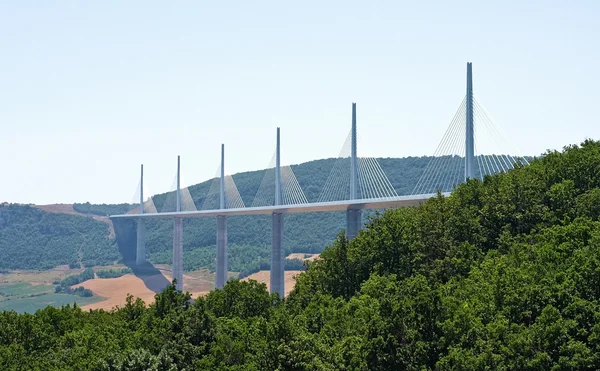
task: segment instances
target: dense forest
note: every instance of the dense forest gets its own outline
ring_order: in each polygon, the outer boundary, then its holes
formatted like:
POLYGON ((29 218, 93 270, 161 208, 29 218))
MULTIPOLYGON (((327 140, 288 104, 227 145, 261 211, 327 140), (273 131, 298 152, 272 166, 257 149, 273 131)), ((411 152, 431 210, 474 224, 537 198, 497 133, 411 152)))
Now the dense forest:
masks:
POLYGON ((571 146, 560 152, 551 152, 526 167, 462 184, 447 199, 440 195, 419 207, 389 210, 372 219, 354 240, 348 242, 342 232, 298 280, 295 288, 286 300, 268 294, 265 285, 254 282, 231 281, 223 288, 195 300, 170 286, 148 307, 140 300, 129 298, 126 305, 111 312, 96 310, 85 312, 76 307, 48 308, 32 314, 0 313, 0 368, 7 370, 28 369, 61 370, 382 370, 569 370, 600 369, 600 142, 586 141, 580 146, 571 146))
POLYGON ((41 270, 53 268, 59 265, 68 265, 72 267, 89 266, 112 264, 121 258, 115 240, 110 238, 110 224, 85 217, 66 214, 49 213, 28 205, 0 204, 0 268, 11 269, 36 269, 41 270))

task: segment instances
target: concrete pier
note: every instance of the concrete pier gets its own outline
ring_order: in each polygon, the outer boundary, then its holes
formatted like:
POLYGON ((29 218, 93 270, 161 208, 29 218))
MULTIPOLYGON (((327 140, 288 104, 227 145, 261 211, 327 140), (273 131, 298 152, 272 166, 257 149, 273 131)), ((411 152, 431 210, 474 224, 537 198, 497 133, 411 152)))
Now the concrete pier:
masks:
POLYGON ((346 236, 349 241, 355 238, 362 227, 361 210, 355 209, 348 209, 346 212, 347 223, 346 230, 346 236))
POLYGON ((142 265, 146 262, 145 255, 145 224, 143 220, 139 219, 137 221, 137 228, 136 261, 136 265, 142 265))
MULTIPOLYGON (((173 257, 172 270, 173 278, 177 280, 176 288, 179 290, 183 290, 183 243, 182 239, 183 235, 182 217, 175 217, 174 220, 173 245, 173 257)), ((181 212, 181 201, 180 178, 180 155, 177 158, 177 177, 176 200, 176 212, 181 212)))
POLYGON ((285 289, 284 285, 285 259, 283 247, 283 233, 284 215, 280 213, 274 213, 272 216, 272 246, 270 272, 270 293, 278 293, 280 297, 284 297, 285 289))
MULTIPOLYGON (((227 281, 228 275, 228 266, 227 229, 227 216, 217 216, 217 243, 216 266, 216 279, 215 286, 219 289, 223 288, 227 281)), ((226 208, 225 178, 225 162, 224 160, 225 156, 224 143, 221 147, 220 198, 220 209, 223 210, 226 208)))
POLYGON ((173 247, 173 256, 172 269, 173 279, 177 280, 176 288, 179 290, 183 290, 183 246, 182 241, 183 231, 182 218, 176 217, 174 220, 173 247))
MULTIPOLYGON (((279 294, 283 299, 285 291, 284 283, 285 267, 285 259, 283 247, 283 227, 284 217, 282 213, 272 213, 272 248, 270 266, 270 292, 279 294)), ((282 198, 281 189, 280 153, 280 128, 277 128, 276 149, 275 184, 275 205, 281 205, 282 198)))
POLYGON ((227 245, 227 216, 217 216, 217 246, 216 269, 216 288, 220 289, 223 288, 227 281, 227 256, 228 252, 227 245))

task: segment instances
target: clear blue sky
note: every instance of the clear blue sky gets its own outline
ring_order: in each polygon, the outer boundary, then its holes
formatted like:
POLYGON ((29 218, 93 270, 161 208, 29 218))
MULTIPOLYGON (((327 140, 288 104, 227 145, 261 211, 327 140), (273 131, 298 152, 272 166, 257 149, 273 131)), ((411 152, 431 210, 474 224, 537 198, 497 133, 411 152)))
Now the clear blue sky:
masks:
POLYGON ((5 1, 0 3, 0 201, 28 203, 91 202, 130 202, 137 186, 139 163, 145 163, 147 191, 154 193, 169 191, 175 170, 176 155, 181 154, 184 185, 212 178, 218 168, 220 143, 226 143, 226 173, 265 168, 273 155, 275 127, 282 127, 282 163, 291 164, 337 155, 350 128, 351 102, 356 101, 361 145, 358 154, 381 157, 397 157, 432 154, 464 95, 466 62, 473 61, 475 97, 486 107, 520 153, 535 154, 589 138, 599 139, 600 71, 600 1, 406 1, 240 1, 225 2, 175 1, 5 1))

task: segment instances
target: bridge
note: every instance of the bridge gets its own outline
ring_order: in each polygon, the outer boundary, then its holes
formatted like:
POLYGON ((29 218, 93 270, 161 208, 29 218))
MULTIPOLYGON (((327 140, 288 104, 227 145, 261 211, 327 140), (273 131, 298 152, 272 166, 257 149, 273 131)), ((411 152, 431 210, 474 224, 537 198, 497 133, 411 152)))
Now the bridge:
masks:
POLYGON ((491 138, 496 141, 501 135, 484 108, 473 98, 472 63, 467 63, 467 87, 465 96, 431 160, 423 172, 411 195, 398 195, 375 158, 358 158, 356 104, 352 102, 352 120, 351 129, 341 154, 336 161, 318 199, 312 202, 308 201, 291 168, 281 166, 280 128, 277 128, 274 164, 266 171, 253 203, 247 207, 240 196, 232 176, 225 176, 225 146, 221 146, 220 176, 214 180, 202 206, 198 209, 187 188, 182 189, 180 183, 180 158, 177 156, 176 190, 158 212, 151 198, 144 202, 143 189, 143 164, 141 170, 139 190, 140 207, 129 214, 111 215, 111 219, 133 219, 137 221, 136 265, 145 264, 145 220, 155 218, 169 218, 174 220, 172 273, 178 289, 183 289, 183 218, 212 217, 217 218, 216 288, 222 288, 227 280, 227 217, 245 215, 272 215, 272 241, 270 275, 270 290, 284 296, 284 272, 285 258, 283 246, 284 237, 283 228, 285 214, 342 211, 346 211, 346 236, 350 240, 357 236, 362 226, 361 211, 367 209, 380 209, 416 206, 435 196, 440 192, 447 197, 452 187, 469 178, 482 178, 486 175, 509 170, 519 163, 527 163, 528 160, 492 151, 489 155, 476 154, 476 123, 482 125, 479 134, 486 128, 492 132, 491 138))

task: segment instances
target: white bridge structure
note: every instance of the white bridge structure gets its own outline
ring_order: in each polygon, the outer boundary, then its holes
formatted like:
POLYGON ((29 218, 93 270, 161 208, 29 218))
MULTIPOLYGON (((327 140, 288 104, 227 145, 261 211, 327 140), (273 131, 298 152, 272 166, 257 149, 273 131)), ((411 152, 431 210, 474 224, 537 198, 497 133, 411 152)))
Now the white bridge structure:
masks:
POLYGON ((143 188, 143 164, 141 168, 140 187, 140 207, 138 212, 111 216, 111 219, 136 219, 137 226, 136 264, 140 265, 146 263, 145 240, 145 220, 155 218, 169 218, 174 220, 172 273, 178 289, 183 289, 183 218, 217 217, 216 288, 222 288, 227 282, 227 216, 272 214, 272 243, 270 271, 270 290, 284 297, 284 272, 285 258, 283 246, 284 237, 283 230, 284 214, 346 211, 346 236, 350 240, 356 237, 362 226, 361 211, 367 209, 384 209, 416 206, 435 196, 440 192, 447 197, 452 187, 469 178, 482 178, 486 175, 509 170, 519 163, 527 163, 526 159, 500 153, 476 154, 476 122, 492 131, 492 137, 496 139, 501 136, 486 112, 473 98, 472 64, 467 62, 467 84, 466 95, 433 157, 410 195, 398 195, 375 158, 359 158, 357 152, 357 129, 356 104, 352 102, 352 127, 347 143, 350 154, 337 159, 318 200, 309 203, 290 167, 282 167, 280 163, 280 129, 277 127, 275 166, 267 170, 252 205, 246 206, 239 193, 231 176, 225 176, 225 147, 221 146, 220 176, 218 180, 218 192, 214 192, 214 201, 207 197, 201 208, 197 208, 188 190, 180 188, 180 157, 177 158, 177 182, 173 211, 157 212, 151 198, 144 203, 143 188))

